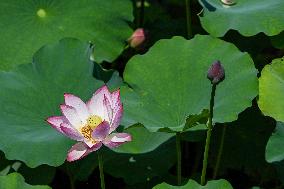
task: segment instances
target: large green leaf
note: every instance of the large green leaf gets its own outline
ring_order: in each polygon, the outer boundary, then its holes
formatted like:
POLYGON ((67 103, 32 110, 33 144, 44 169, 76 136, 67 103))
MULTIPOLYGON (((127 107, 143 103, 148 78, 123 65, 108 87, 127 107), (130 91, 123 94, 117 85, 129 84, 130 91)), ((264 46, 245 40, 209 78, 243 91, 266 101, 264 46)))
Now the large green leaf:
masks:
POLYGON ((6 70, 17 64, 30 63, 33 53, 42 46, 47 43, 54 42, 65 37, 72 37, 91 42, 95 44, 95 55, 94 57, 97 62, 102 62, 103 60, 112 61, 122 52, 126 40, 131 33, 131 30, 127 22, 132 22, 132 5, 130 0, 109 0, 105 1, 99 0, 46 0, 36 1, 32 0, 28 1, 16 0, 2 0, 0 3, 0 45, 0 69, 6 70))
POLYGON ((202 26, 213 36, 224 36, 226 32, 230 29, 236 30, 240 33, 245 36, 252 36, 258 33, 262 32, 270 36, 276 35, 280 33, 284 28, 284 13, 284 0, 274 0, 270 1, 266 0, 231 0, 236 2, 234 5, 228 6, 222 4, 221 0, 198 0, 203 7, 203 15, 204 16, 200 17, 202 26))
POLYGON ((133 139, 132 141, 121 146, 117 148, 114 148, 113 151, 121 153, 137 154, 142 153, 146 153, 152 151, 175 135, 173 133, 157 132, 150 132, 146 129, 140 125, 141 126, 134 126, 126 129, 125 132, 130 133, 133 139))
POLYGON ((68 150, 73 142, 48 125, 45 121, 46 118, 53 115, 60 115, 59 104, 64 102, 63 95, 65 92, 74 94, 81 97, 85 100, 91 96, 95 89, 102 85, 102 82, 96 81, 92 76, 92 72, 93 64, 89 61, 90 50, 89 45, 74 39, 65 39, 55 44, 46 46, 35 54, 33 64, 28 64, 22 65, 9 72, 0 72, 0 104, 1 108, 0 115, 0 148, 6 155, 7 159, 14 159, 21 160, 31 167, 37 166, 41 164, 46 164, 54 166, 58 166, 64 162, 68 150))
POLYGON ((215 98, 214 115, 214 122, 229 122, 237 119, 238 114, 246 108, 251 105, 251 100, 257 95, 258 85, 256 76, 257 72, 249 55, 241 52, 233 45, 224 41, 207 36, 203 36, 197 35, 193 40, 186 40, 181 37, 175 37, 169 40, 159 40, 145 55, 137 55, 128 62, 124 74, 125 81, 133 88, 122 87, 122 94, 125 110, 125 115, 123 121, 123 125, 130 125, 139 122, 152 132, 162 128, 169 128, 176 131, 182 130, 186 122, 187 116, 201 114, 202 110, 209 108, 209 104, 211 89, 211 84, 207 77, 207 70, 214 61, 220 60, 224 66, 226 74, 225 80, 218 85, 215 98))
POLYGON ((26 183, 25 183, 24 179, 20 174, 16 173, 12 173, 6 176, 0 176, 0 189, 52 189, 48 186, 41 186, 37 185, 33 186, 26 183))
POLYGON ((266 160, 271 163, 271 162, 282 161, 284 158, 284 153, 283 149, 284 143, 284 124, 280 122, 278 122, 277 126, 275 131, 269 139, 269 140, 266 147, 266 152, 265 157, 266 155, 266 160))
POLYGON ((210 181, 204 186, 199 185, 196 181, 192 180, 189 180, 187 184, 183 186, 174 186, 164 183, 158 185, 153 188, 154 189, 233 189, 233 188, 229 182, 223 179, 219 179, 221 180, 214 180, 210 181))
POLYGON ((260 108, 265 115, 270 116, 279 121, 280 121, 284 122, 284 67, 284 58, 279 58, 281 59, 276 59, 272 61, 272 64, 265 66, 261 73, 261 77, 259 79, 259 99, 258 104, 260 108))

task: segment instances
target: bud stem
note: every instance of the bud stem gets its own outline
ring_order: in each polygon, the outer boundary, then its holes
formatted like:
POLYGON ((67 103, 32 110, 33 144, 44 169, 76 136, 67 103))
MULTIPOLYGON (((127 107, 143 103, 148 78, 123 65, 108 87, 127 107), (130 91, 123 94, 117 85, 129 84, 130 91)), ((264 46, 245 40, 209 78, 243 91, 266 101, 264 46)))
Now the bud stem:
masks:
POLYGON ((70 187, 71 189, 75 189, 75 185, 73 175, 71 171, 70 170, 69 166, 66 164, 65 163, 66 169, 66 171, 69 178, 70 187))
POLYGON ((145 4, 145 0, 140 0, 141 4, 140 9, 138 12, 139 12, 138 15, 138 24, 137 28, 142 28, 144 24, 144 10, 145 6, 144 8, 145 4))
POLYGON ((217 84, 212 84, 211 96, 210 103, 209 116, 208 127, 206 141, 204 153, 203 159, 203 163, 201 179, 201 185, 203 185, 203 187, 206 183, 206 174, 208 161, 208 157, 210 145, 211 136, 213 128, 212 122, 213 116, 214 99, 215 95, 216 88, 217 84))
POLYGON ((190 0, 185 0, 186 17, 187 25, 187 39, 191 39, 192 38, 192 34, 191 21, 191 17, 190 0))
POLYGON ((223 152, 224 142, 226 131, 227 125, 223 124, 223 125, 221 140, 218 152, 217 159, 214 171, 213 178, 213 179, 217 179, 216 178, 218 175, 218 173, 220 165, 222 154, 223 152))

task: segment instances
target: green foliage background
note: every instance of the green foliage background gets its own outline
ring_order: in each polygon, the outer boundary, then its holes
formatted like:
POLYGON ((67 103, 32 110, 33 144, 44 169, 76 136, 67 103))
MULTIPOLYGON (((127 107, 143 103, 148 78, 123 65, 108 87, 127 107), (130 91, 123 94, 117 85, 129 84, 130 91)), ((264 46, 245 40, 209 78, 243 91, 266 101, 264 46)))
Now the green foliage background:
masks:
POLYGON ((106 148, 100 149, 104 159, 107 188, 143 189, 147 188, 162 189, 176 188, 187 189, 278 189, 284 187, 284 152, 283 148, 284 96, 284 40, 284 0, 238 0, 231 6, 226 5, 220 0, 84 0, 74 0, 1 0, 0 5, 0 181, 0 189, 47 188, 95 188, 99 186, 98 164, 96 152, 74 163, 65 162, 67 152, 74 142, 60 134, 46 123, 45 118, 54 115, 60 115, 59 106, 63 101, 63 93, 72 93, 87 101, 95 91, 105 83, 113 90, 120 88, 124 111, 123 120, 118 130, 131 133, 134 141, 112 150, 106 148), (206 134, 211 85, 206 77, 208 68, 216 60, 221 61, 225 69, 225 79, 217 86, 213 118, 214 126, 208 166, 208 182, 204 187, 199 184, 201 172, 203 153, 206 134), (182 186, 176 186, 177 165, 175 140, 177 132, 181 134, 182 154, 182 186), (140 47, 132 48, 127 45, 127 41, 134 30, 141 27, 146 29, 146 40, 140 47), (219 158, 221 166, 216 166, 219 158), (188 7, 189 15, 185 14, 188 7))

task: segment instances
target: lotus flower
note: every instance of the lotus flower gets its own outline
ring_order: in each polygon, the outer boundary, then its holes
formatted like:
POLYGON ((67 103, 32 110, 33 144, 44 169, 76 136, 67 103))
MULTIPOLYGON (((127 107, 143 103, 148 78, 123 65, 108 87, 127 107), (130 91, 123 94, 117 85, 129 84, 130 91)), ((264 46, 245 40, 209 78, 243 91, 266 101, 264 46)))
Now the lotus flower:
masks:
POLYGON ((114 133, 115 129, 119 126, 123 111, 123 107, 120 98, 120 91, 118 90, 110 93, 107 86, 103 86, 95 92, 90 100, 85 104, 80 98, 70 94, 64 94, 65 104, 59 105, 63 116, 56 116, 50 117, 46 120, 51 126, 63 134, 72 139, 79 142, 72 146, 68 153, 67 158, 69 162, 80 159, 88 154, 101 148, 103 144, 109 148, 113 148, 132 140, 130 135, 126 133, 114 133))

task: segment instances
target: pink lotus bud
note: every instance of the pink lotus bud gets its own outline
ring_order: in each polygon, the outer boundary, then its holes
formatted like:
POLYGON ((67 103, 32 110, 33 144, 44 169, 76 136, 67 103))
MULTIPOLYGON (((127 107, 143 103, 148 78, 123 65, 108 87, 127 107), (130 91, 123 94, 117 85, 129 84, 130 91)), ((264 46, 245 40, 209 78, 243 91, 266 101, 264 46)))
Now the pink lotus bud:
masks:
POLYGON ((214 62, 209 69, 207 74, 207 78, 212 81, 210 82, 213 84, 217 84, 222 81, 225 77, 225 71, 222 65, 219 60, 215 62, 214 62))
POLYGON ((142 28, 138 28, 138 30, 137 28, 128 40, 128 44, 129 42, 130 47, 135 48, 139 46, 144 42, 146 38, 144 29, 142 28))

